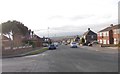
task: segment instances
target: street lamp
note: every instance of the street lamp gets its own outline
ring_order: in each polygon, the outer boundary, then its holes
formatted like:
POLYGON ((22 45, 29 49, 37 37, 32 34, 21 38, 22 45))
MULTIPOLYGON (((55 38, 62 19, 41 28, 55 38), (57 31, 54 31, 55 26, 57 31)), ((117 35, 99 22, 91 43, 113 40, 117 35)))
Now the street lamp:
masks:
POLYGON ((49 37, 49 26, 48 28, 48 39, 49 37))

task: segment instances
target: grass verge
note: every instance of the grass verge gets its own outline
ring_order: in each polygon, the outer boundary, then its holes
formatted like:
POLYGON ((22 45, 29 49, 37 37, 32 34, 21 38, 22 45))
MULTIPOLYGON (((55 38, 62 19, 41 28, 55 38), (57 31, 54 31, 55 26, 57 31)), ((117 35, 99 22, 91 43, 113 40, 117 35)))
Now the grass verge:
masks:
POLYGON ((27 54, 25 55, 33 55, 41 53, 49 49, 47 48, 41 48, 43 49, 39 49, 34 51, 27 54))

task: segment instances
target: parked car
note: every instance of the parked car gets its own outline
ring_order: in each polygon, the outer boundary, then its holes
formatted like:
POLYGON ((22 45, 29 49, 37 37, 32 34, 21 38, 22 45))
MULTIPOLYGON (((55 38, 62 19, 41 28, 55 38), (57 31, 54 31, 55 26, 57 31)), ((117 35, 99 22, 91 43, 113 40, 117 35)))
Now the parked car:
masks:
POLYGON ((56 49, 56 46, 54 44, 50 44, 52 45, 49 45, 48 49, 49 47, 49 51, 51 48, 51 50, 56 49))
POLYGON ((43 47, 48 47, 48 43, 43 43, 43 47))
POLYGON ((54 42, 54 44, 57 48, 58 46, 58 42, 54 42))
POLYGON ((77 48, 78 47, 76 42, 73 42, 70 44, 71 48, 77 48))

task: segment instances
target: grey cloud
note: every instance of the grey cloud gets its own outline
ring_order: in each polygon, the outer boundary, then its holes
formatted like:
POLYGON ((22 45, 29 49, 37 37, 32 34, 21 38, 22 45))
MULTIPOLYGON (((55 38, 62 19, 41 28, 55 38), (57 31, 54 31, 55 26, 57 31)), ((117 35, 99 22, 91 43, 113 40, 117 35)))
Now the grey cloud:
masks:
POLYGON ((86 19, 87 18, 94 17, 94 15, 90 14, 92 15, 81 15, 70 17, 65 17, 60 15, 52 16, 47 19, 51 19, 49 20, 53 19, 67 19, 75 21, 76 20, 86 19))
POLYGON ((52 30, 61 31, 77 31, 81 28, 78 26, 77 27, 73 25, 68 25, 64 26, 55 28, 51 28, 52 30))
POLYGON ((57 19, 64 18, 64 17, 60 15, 55 15, 57 16, 52 16, 47 19, 51 19, 49 20, 53 19, 57 19))
POLYGON ((106 18, 107 19, 113 17, 110 15, 106 15, 108 16, 104 16, 101 18, 106 18))
MULTIPOLYGON (((67 25, 59 27, 50 28, 51 31, 50 36, 56 36, 54 35, 59 36, 64 36, 77 35, 81 35, 85 32, 86 32, 88 28, 91 28, 91 30, 97 33, 99 31, 105 28, 106 27, 107 27, 111 24, 117 24, 117 21, 119 20, 115 19, 113 20, 112 20, 105 22, 101 23, 89 24, 84 25, 74 26, 74 24, 67 25)), ((38 33, 42 36, 47 36, 48 35, 46 30, 46 33, 42 32, 38 33)))
POLYGON ((70 20, 74 20, 75 21, 76 20, 87 19, 95 16, 91 14, 92 15, 81 15, 75 16, 70 18, 70 20))

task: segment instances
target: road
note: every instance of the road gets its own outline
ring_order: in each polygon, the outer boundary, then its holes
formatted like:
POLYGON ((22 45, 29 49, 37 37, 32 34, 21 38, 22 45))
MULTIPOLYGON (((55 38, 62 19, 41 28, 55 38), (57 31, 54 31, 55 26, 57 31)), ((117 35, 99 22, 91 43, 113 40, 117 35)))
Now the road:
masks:
POLYGON ((99 51, 99 48, 89 47, 88 47, 70 48, 69 46, 61 45, 55 50, 49 50, 43 53, 35 55, 29 56, 20 57, 12 58, 3 59, 2 62, 2 71, 5 72, 118 72, 118 54, 116 50, 108 51, 109 52, 99 51))

